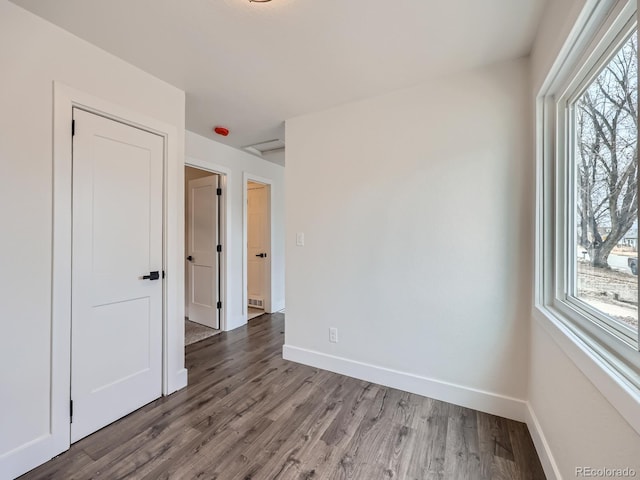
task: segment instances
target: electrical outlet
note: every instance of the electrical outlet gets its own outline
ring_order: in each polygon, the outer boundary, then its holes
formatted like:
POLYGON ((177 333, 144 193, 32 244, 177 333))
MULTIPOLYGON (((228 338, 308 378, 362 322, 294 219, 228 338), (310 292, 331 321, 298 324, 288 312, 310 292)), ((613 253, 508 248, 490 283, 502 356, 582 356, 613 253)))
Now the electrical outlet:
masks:
POLYGON ((299 246, 304 246, 305 241, 305 237, 303 232, 298 232, 296 235, 296 245, 299 246))
POLYGON ((330 330, 330 342, 333 343, 338 343, 338 332, 337 328, 332 327, 328 330, 330 330))

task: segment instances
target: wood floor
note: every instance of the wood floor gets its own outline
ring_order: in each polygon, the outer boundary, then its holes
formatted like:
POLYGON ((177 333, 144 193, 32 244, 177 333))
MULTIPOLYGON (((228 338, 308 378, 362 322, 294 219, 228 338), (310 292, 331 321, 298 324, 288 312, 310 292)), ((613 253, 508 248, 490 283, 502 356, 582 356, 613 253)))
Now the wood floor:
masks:
POLYGON ((283 314, 263 315, 247 327, 218 335, 186 347, 189 387, 168 397, 160 399, 73 445, 69 451, 25 475, 22 479, 204 479, 208 480, 291 479, 454 479, 545 479, 526 426, 520 423, 286 361, 281 358, 284 324, 283 314))

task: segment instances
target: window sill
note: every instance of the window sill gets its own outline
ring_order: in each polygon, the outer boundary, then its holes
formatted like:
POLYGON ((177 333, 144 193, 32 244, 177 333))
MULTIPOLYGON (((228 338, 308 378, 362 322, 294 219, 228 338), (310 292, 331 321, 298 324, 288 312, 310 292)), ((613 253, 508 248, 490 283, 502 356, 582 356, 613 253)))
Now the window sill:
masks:
POLYGON ((587 343, 576 334, 574 327, 565 320, 560 313, 548 307, 538 306, 533 307, 533 317, 551 337, 560 348, 573 362, 579 369, 640 436, 640 390, 630 383, 611 366, 613 360, 610 353, 601 348, 597 350, 587 343))

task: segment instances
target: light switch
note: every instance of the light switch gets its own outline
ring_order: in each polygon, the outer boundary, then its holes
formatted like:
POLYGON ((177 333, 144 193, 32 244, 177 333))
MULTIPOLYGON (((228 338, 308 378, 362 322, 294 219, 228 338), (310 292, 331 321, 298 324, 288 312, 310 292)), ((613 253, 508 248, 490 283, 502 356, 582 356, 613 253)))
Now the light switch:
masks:
POLYGON ((304 246, 304 241, 305 241, 303 232, 298 232, 296 235, 296 245, 299 246, 304 246))

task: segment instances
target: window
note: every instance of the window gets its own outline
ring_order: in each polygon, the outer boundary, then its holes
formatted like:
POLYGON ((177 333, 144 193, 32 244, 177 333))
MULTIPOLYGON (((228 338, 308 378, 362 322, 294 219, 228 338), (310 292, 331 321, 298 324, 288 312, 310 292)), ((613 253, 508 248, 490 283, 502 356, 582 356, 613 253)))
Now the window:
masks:
POLYGON ((593 14, 575 36, 573 47, 557 67, 554 76, 543 89, 538 111, 542 122, 540 140, 542 156, 539 163, 538 192, 537 307, 551 315, 565 326, 616 374, 640 394, 640 363, 638 321, 638 157, 638 37, 635 1, 629 2, 600 2, 598 14, 593 14))
POLYGON ((568 177, 569 207, 573 215, 569 215, 574 241, 569 246, 574 253, 567 256, 570 261, 570 280, 567 298, 605 324, 621 337, 633 343, 638 341, 638 157, 637 95, 638 81, 637 32, 635 28, 605 62, 595 77, 569 101, 567 114, 570 127, 568 131, 570 149, 567 156, 572 168, 568 177))

